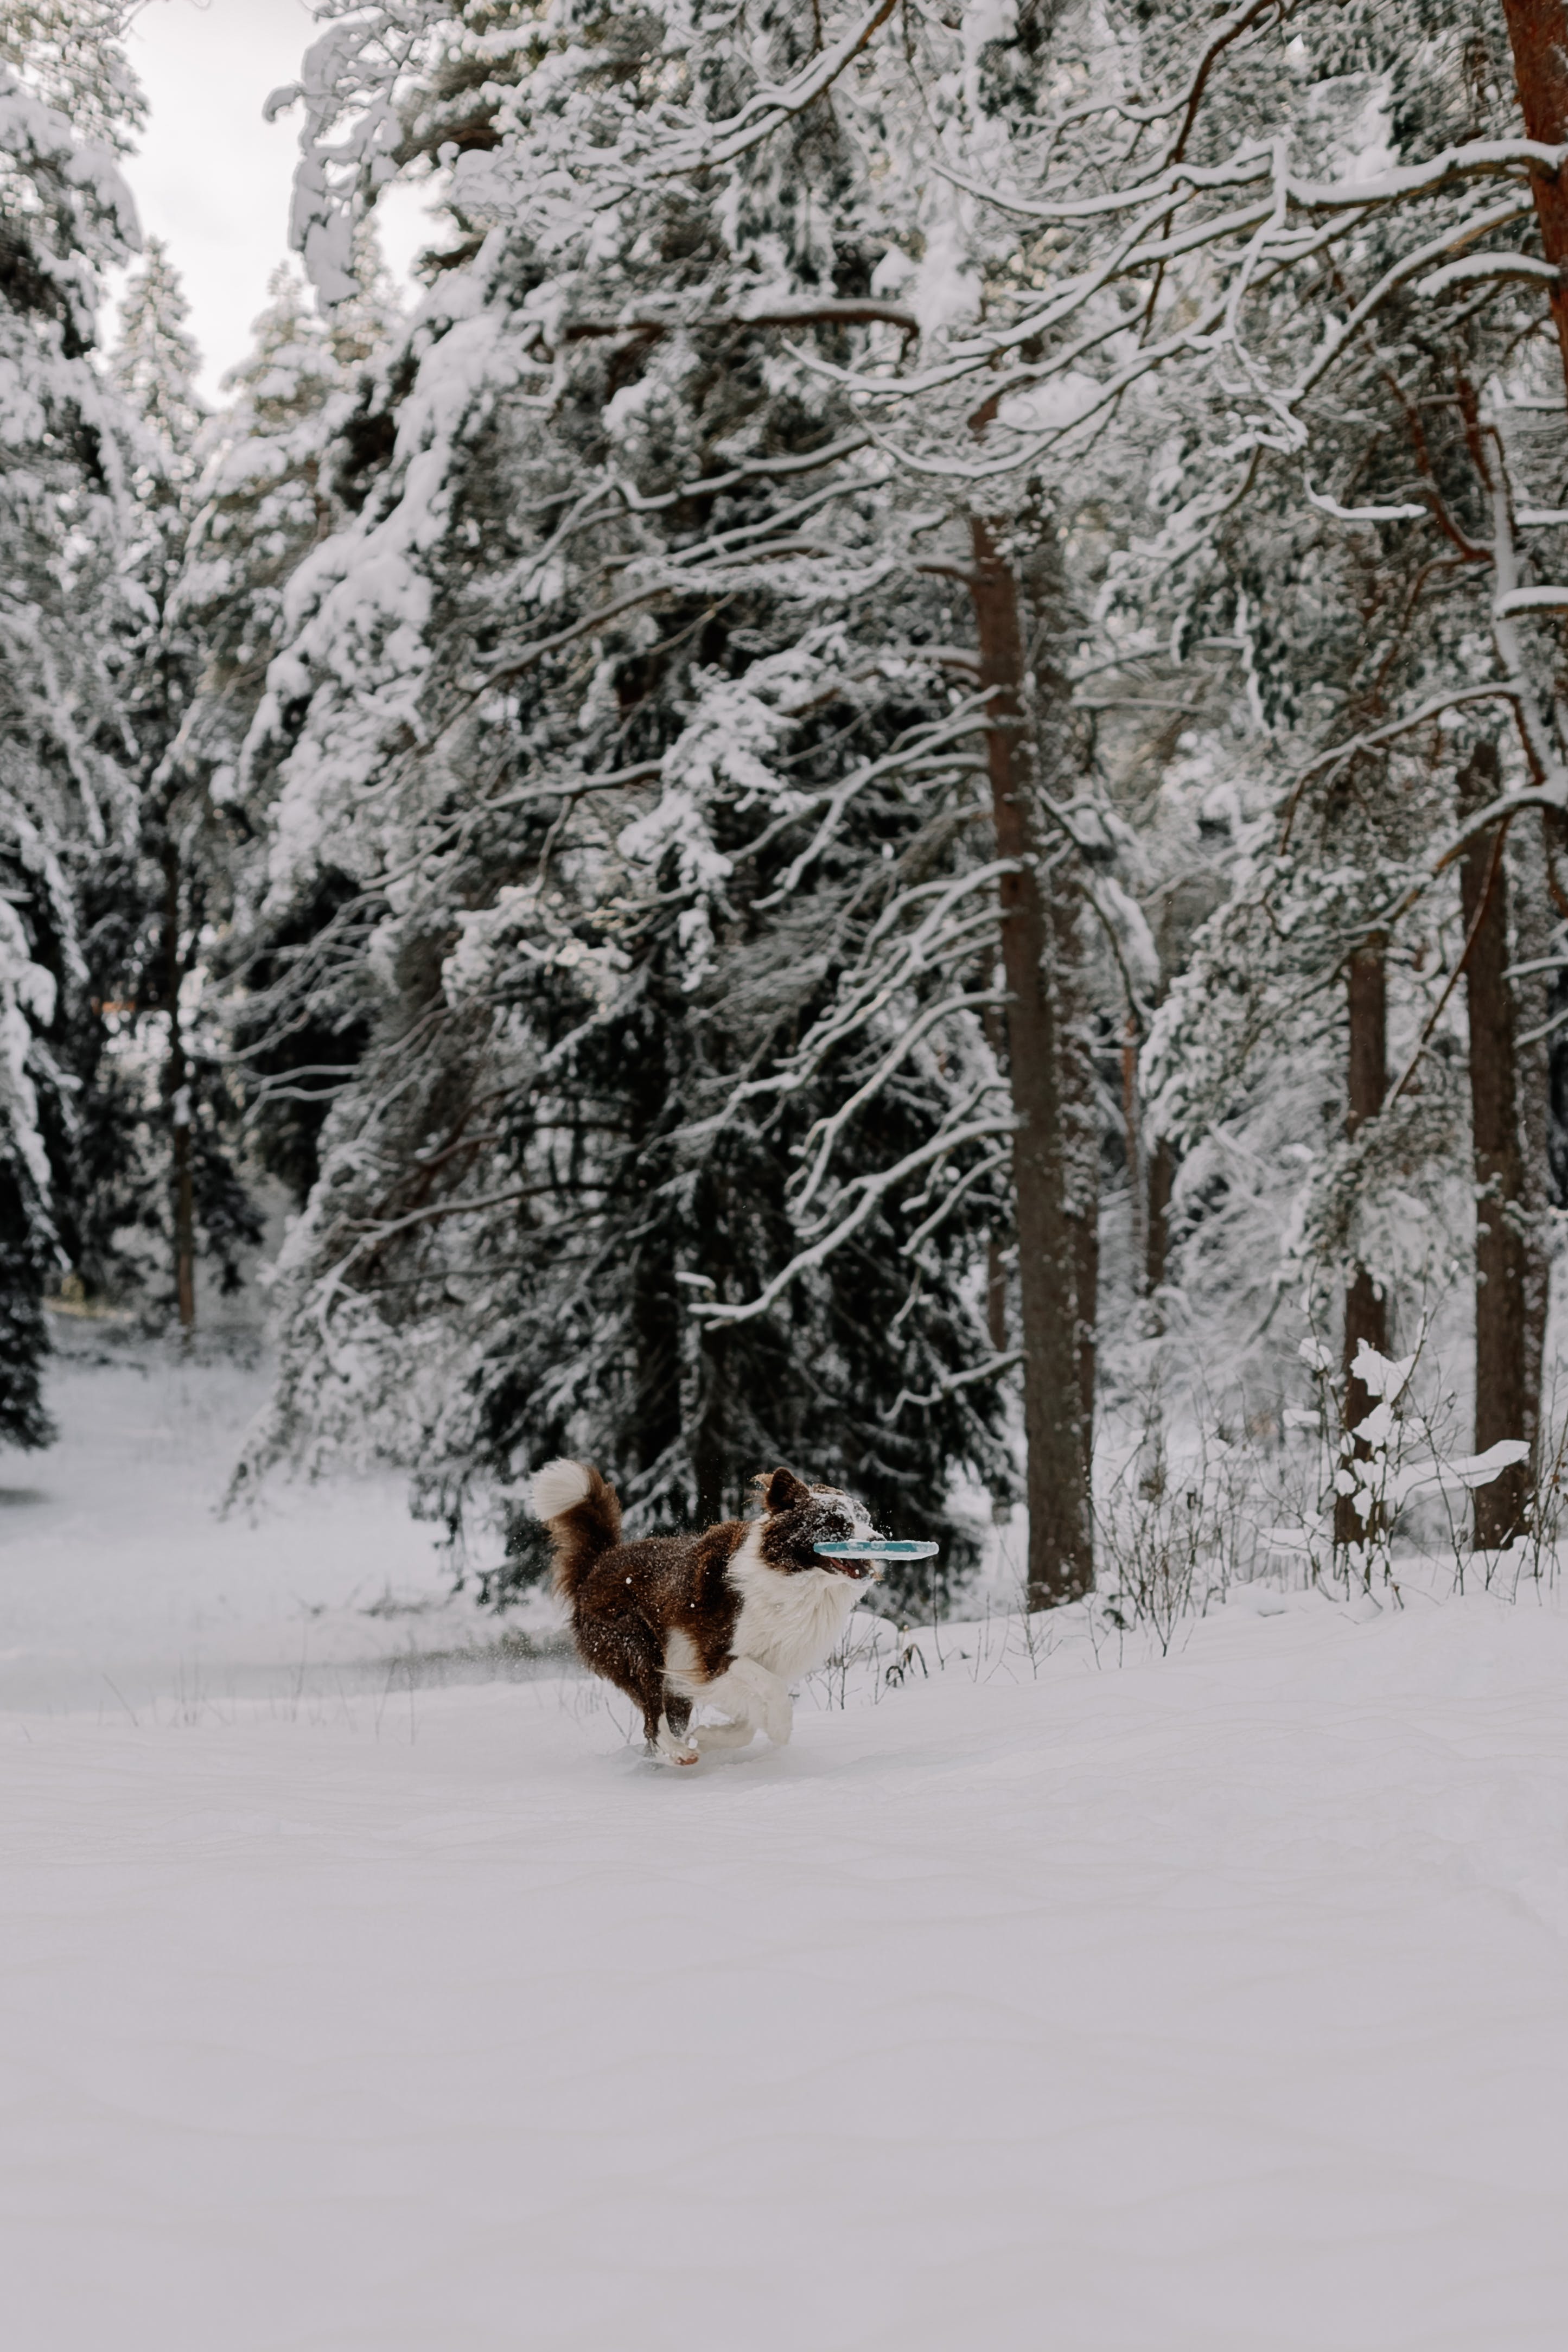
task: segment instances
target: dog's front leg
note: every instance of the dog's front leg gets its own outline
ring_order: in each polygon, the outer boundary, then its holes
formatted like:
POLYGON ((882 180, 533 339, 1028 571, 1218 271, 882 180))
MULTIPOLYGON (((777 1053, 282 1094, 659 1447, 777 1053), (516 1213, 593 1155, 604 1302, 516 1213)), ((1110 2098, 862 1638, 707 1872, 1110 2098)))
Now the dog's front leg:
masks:
POLYGON ((742 1747, 763 1727, 764 1717, 756 1692, 745 1678, 735 1674, 733 1661, 730 1668, 701 1687, 701 1704, 716 1708, 732 1719, 727 1724, 700 1726, 695 1735, 700 1748, 742 1747))
POLYGON ((747 1695, 743 1711, 754 1722, 759 1721, 773 1744, 787 1745, 793 1727, 793 1704, 787 1685, 777 1675, 752 1658, 734 1657, 721 1680, 734 1685, 747 1695))
POLYGON ((758 1727, 747 1717, 721 1724, 699 1725, 691 1735, 700 1753, 745 1747, 752 1741, 758 1727))

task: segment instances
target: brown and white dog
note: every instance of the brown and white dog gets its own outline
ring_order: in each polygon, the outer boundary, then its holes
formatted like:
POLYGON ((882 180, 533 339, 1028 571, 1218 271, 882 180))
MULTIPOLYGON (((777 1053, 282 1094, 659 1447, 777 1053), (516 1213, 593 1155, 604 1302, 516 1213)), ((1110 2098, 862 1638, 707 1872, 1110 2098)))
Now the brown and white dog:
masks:
POLYGON ((745 1746, 761 1727, 776 1745, 789 1740, 793 1717, 789 1682, 820 1664, 837 1643, 871 1563, 823 1559, 812 1549, 816 1542, 869 1538, 875 1534, 861 1507, 835 1487, 809 1486, 783 1467, 757 1478, 764 1510, 760 1520, 722 1522, 698 1535, 646 1538, 622 1544, 619 1497, 595 1467, 562 1458, 542 1467, 532 1479, 532 1505, 552 1538, 554 1590, 570 1606, 576 1645, 586 1665, 624 1690, 640 1708, 650 1752, 670 1765, 691 1765, 704 1750, 745 1746), (706 1702, 731 1720, 690 1728, 693 1706, 706 1702))

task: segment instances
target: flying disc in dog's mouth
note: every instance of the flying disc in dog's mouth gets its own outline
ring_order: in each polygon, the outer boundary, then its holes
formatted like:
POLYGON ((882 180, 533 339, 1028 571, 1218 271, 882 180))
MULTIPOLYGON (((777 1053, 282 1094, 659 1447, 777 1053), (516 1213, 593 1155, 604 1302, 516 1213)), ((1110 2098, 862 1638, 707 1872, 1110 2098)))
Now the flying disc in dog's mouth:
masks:
POLYGON ((813 1548, 815 1552, 837 1563, 840 1572, 858 1580, 881 1578, 884 1562, 921 1559, 935 1556, 941 1548, 935 1541, 877 1539, 816 1543, 813 1548))

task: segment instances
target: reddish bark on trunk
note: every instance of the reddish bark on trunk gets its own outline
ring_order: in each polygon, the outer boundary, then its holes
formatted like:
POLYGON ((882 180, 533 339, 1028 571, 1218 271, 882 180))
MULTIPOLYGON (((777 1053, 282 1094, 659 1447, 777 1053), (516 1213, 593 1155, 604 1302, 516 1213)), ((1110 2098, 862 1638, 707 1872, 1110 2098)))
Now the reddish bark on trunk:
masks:
MULTIPOLYGON (((1527 138, 1555 147, 1568 142, 1568 6, 1563 0, 1502 0, 1513 59, 1517 87, 1527 138)), ((1532 195, 1545 257, 1561 270, 1568 262, 1568 172, 1549 176, 1538 172, 1531 174, 1532 195)), ((1549 297, 1564 375, 1568 386, 1568 286, 1559 285, 1549 297)))

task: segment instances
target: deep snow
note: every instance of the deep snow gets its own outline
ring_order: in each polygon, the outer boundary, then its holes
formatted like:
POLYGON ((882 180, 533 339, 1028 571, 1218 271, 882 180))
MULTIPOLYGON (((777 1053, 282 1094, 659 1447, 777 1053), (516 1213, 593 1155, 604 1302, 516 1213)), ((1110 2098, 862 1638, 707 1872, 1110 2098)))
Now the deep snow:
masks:
POLYGON ((385 1678, 383 1662, 413 1650, 447 1652, 493 1641, 495 1626, 452 1590, 430 1528, 409 1519, 405 1478, 384 1473, 313 1485, 273 1481, 255 1509, 216 1516, 247 1425, 267 1393, 264 1368, 205 1345, 194 1359, 137 1343, 112 1326, 60 1321, 48 1402, 60 1425, 60 1443, 39 1455, 0 1454, 0 1706, 89 1708, 137 1713, 172 1697, 198 1703, 248 1693, 279 1696, 385 1678))
MULTIPOLYGON (((431 1690, 387 1677, 273 1687, 262 1699, 150 1686, 158 1627, 132 1626, 134 1580, 153 1577, 159 1626, 183 1625, 195 1580, 160 1585, 141 1504, 128 1528, 119 1629, 142 1658, 145 1705, 0 1715, 5 1931, 0 1936, 0 2259, 6 2345, 21 2352, 482 2352, 520 2346, 657 2352, 680 2345, 1143 2352, 1557 2351, 1568 2310, 1568 2072, 1563 1936, 1568 1929, 1568 1628, 1552 1599, 1412 1600, 1402 1612, 1244 1592, 1164 1660, 1112 1664, 1076 1637, 1031 1663, 1012 1628, 953 1629, 900 1687, 865 1665, 805 1689, 792 1748, 662 1774, 637 1759, 595 1685, 566 1676, 431 1690)), ((294 1591, 342 1600, 355 1563, 339 1558, 360 1510, 375 1559, 433 1578, 413 1536, 333 1489, 296 1491, 259 1529, 216 1528, 197 1507, 235 1376, 200 1439, 159 1438, 171 1538, 208 1543, 207 1575, 243 1629, 294 1591)), ((102 1520, 84 1488, 29 1559, 82 1593, 103 1592, 102 1520)))

